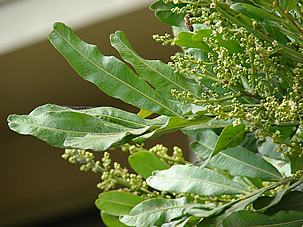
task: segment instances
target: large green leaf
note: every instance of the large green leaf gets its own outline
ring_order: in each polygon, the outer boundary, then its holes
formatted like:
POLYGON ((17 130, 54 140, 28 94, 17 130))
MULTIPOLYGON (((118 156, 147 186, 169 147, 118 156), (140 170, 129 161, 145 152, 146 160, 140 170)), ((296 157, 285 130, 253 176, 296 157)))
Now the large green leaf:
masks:
POLYGON ((122 215, 129 214, 129 213, 133 207, 142 202, 144 199, 140 197, 130 193, 121 191, 111 191, 107 192, 104 192, 100 194, 98 198, 95 202, 96 207, 102 211, 114 216, 118 216, 122 215))
POLYGON ((145 60, 134 51, 131 45, 122 31, 118 31, 111 35, 111 43, 118 51, 123 59, 129 63, 134 67, 138 74, 150 83, 155 89, 168 94, 171 95, 171 89, 175 89, 181 92, 185 92, 193 97, 197 99, 201 99, 200 93, 200 86, 196 82, 185 77, 182 74, 174 72, 172 68, 166 64, 158 60, 145 60))
POLYGON ((180 165, 176 165, 167 170, 155 171, 153 176, 149 177, 147 180, 148 185, 158 190, 163 191, 173 192, 180 193, 190 193, 202 195, 208 195, 233 194, 246 194, 246 189, 240 184, 231 180, 225 176, 214 171, 209 169, 203 168, 199 168, 195 166, 180 165))
POLYGON ((114 216, 101 211, 101 217, 104 224, 108 227, 126 227, 128 226, 124 224, 119 221, 119 217, 118 216, 114 216))
POLYGON ((156 198, 154 199, 150 199, 142 202, 132 209, 129 215, 121 216, 120 221, 130 226, 161 226, 161 225, 186 214, 187 209, 197 205, 189 201, 185 198, 171 199, 156 198))
POLYGON ((151 126, 148 125, 148 121, 140 121, 136 115, 131 113, 123 115, 119 110, 113 108, 109 109, 96 108, 88 110, 74 110, 69 108, 52 105, 47 105, 36 108, 28 115, 11 115, 8 117, 9 127, 13 130, 21 134, 37 136, 36 137, 45 141, 51 145, 58 147, 71 147, 85 149, 92 149, 98 151, 104 150, 121 141, 129 136, 139 135, 147 131, 151 126), (122 122, 130 124, 130 128, 120 125, 122 122))
POLYGON ((232 226, 236 227, 249 226, 256 226, 260 227, 264 226, 291 227, 302 227, 303 221, 303 212, 293 211, 282 211, 275 214, 271 216, 266 215, 251 211, 243 210, 244 211, 239 211, 232 214, 224 220, 223 221, 223 226, 229 227, 232 226))
POLYGON ((54 23, 54 30, 49 35, 49 39, 56 49, 67 59, 70 64, 78 73, 84 79, 93 83, 104 92, 113 97, 118 98, 127 103, 134 105, 141 109, 145 109, 159 114, 180 116, 181 112, 177 106, 169 102, 163 98, 152 87, 136 74, 125 64, 113 56, 103 56, 96 46, 84 42, 68 27, 61 23, 54 23))
POLYGON ((229 148, 219 153, 211 159, 209 163, 210 165, 220 169, 227 170, 231 175, 238 176, 245 176, 253 178, 270 179, 281 179, 282 177, 278 170, 273 166, 255 153, 251 152, 246 149, 242 147, 238 146, 238 147, 229 148))
POLYGON ((161 170, 168 169, 169 167, 170 166, 163 161, 157 156, 153 153, 146 151, 140 151, 133 154, 128 157, 128 161, 133 170, 134 170, 139 174, 145 178, 151 176, 153 171, 157 170, 161 170))

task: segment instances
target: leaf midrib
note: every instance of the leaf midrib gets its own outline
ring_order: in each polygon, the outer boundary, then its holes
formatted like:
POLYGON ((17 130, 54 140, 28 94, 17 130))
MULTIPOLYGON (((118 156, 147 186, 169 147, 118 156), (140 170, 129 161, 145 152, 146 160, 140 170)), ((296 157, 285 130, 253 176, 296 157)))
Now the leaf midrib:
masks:
MULTIPOLYGON (((193 178, 187 178, 189 177, 185 178, 186 177, 180 178, 175 176, 171 176, 173 177, 173 180, 186 181, 193 181, 211 184, 223 187, 224 188, 226 188, 241 192, 241 193, 246 194, 247 192, 243 190, 229 186, 215 182, 210 181, 201 179, 193 178)), ((172 180, 172 179, 166 176, 161 176, 157 175, 159 176, 155 176, 153 177, 162 178, 167 178, 171 180, 172 180)))
MULTIPOLYGON (((90 115, 95 116, 99 116, 113 119, 124 122, 128 124, 131 124, 140 126, 147 127, 151 125, 141 123, 128 120, 112 116, 112 115, 101 114, 97 113, 99 114, 88 113, 90 112, 86 112, 84 113, 90 115)), ((105 120, 107 119, 102 119, 105 120)))
POLYGON ((148 96, 144 93, 132 86, 131 86, 122 80, 110 73, 101 68, 100 66, 91 60, 85 55, 81 52, 70 42, 58 31, 55 28, 54 31, 57 34, 66 42, 78 53, 82 56, 89 62, 93 65, 99 70, 102 71, 111 77, 132 89, 133 90, 150 100, 160 106, 172 113, 182 118, 179 114, 167 107, 161 103, 158 102, 152 98, 148 96))
POLYGON ((157 70, 153 68, 148 64, 144 62, 142 58, 140 57, 132 50, 126 45, 124 43, 115 33, 116 38, 117 36, 119 41, 119 42, 123 44, 122 45, 132 53, 132 55, 136 57, 139 61, 150 69, 158 74, 162 77, 169 81, 170 82, 184 91, 188 92, 195 97, 200 100, 201 100, 201 97, 198 96, 191 91, 188 90, 177 83, 169 78, 170 77, 164 77, 166 76, 157 70))
POLYGON ((155 210, 147 212, 142 212, 139 214, 131 215, 131 214, 128 216, 133 217, 150 214, 160 212, 167 210, 174 209, 185 208, 189 208, 193 206, 193 204, 189 204, 185 205, 172 206, 164 208, 159 208, 155 210))
MULTIPOLYGON (((68 132, 73 133, 77 133, 75 134, 80 133, 78 134, 84 133, 89 134, 106 135, 114 135, 118 133, 121 133, 126 132, 128 131, 112 132, 107 133, 103 132, 93 132, 89 131, 91 132, 81 131, 73 131, 65 129, 54 128, 38 125, 40 124, 36 124, 26 123, 26 125, 28 125, 32 127, 44 129, 48 130, 57 131, 68 132)), ((13 122, 8 123, 11 124, 23 125, 25 124, 13 122)), ((132 130, 131 128, 130 130, 132 130)))

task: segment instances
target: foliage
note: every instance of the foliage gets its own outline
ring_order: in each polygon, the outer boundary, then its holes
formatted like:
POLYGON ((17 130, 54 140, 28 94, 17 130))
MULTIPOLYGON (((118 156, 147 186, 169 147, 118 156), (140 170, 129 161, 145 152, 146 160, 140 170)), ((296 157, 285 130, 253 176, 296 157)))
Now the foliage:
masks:
POLYGON ((93 83, 105 93, 136 107, 141 111, 136 114, 110 107, 100 107, 80 110, 49 104, 37 108, 27 115, 12 115, 8 117, 9 127, 20 134, 33 135, 53 146, 65 148, 63 158, 74 164, 79 164, 82 171, 92 171, 101 175, 101 182, 96 186, 103 190, 95 204, 101 211, 101 217, 108 226, 217 226, 303 226, 302 200, 303 162, 302 134, 303 86, 301 78, 303 71, 303 3, 299 0, 158 0, 149 7, 160 20, 171 25, 174 35, 155 35, 154 39, 164 45, 175 45, 182 48, 182 52, 174 55, 168 64, 155 60, 146 60, 136 53, 124 33, 120 30, 110 36, 111 43, 123 60, 110 56, 104 56, 98 48, 81 40, 70 28, 62 23, 56 23, 48 39, 82 78, 93 83), (148 149, 144 147, 142 142, 180 129, 190 140, 190 147, 198 161, 185 160, 182 150, 176 146, 172 151, 160 144, 148 149), (128 160, 133 173, 116 162, 112 163, 108 149, 119 147, 130 156, 128 160), (103 152, 103 159, 95 160, 93 152, 87 150, 103 152))

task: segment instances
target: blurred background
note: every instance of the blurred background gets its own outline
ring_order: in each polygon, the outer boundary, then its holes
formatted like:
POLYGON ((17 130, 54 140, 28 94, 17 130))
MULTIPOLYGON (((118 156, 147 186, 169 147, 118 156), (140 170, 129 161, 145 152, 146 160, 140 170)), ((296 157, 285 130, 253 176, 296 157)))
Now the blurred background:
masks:
MULTIPOLYGON (((32 137, 18 135, 7 128, 6 118, 11 113, 26 114, 36 107, 48 103, 53 103, 61 105, 98 106, 113 106, 135 112, 136 110, 124 104, 105 95, 92 84, 83 80, 71 69, 63 58, 50 44, 46 38, 51 29, 54 22, 61 21, 72 27, 83 40, 98 45, 105 55, 118 55, 110 45, 108 36, 116 30, 123 30, 139 54, 148 59, 160 59, 167 62, 169 58, 176 50, 170 47, 163 47, 152 40, 152 35, 157 33, 162 34, 170 31, 169 26, 163 24, 154 17, 153 13, 147 9, 152 0, 25 0, 0 0, 0 72, 1 80, 0 99, 1 103, 0 126, 1 137, 0 166, 0 226, 103 226, 100 220, 98 211, 95 207, 94 202, 100 192, 95 185, 101 180, 98 175, 80 172, 78 166, 74 166, 61 159, 62 150, 54 148, 32 137)), ((175 143, 185 148, 185 139, 179 132, 168 136, 164 136, 151 143, 162 143, 170 146, 175 143)), ((112 152, 115 160, 124 160, 120 151, 112 152)))

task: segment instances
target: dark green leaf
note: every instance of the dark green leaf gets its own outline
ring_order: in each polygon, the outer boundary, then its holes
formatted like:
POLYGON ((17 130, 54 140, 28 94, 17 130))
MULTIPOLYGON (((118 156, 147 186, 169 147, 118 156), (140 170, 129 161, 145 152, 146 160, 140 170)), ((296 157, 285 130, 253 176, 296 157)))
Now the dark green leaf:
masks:
POLYGON ((285 9, 289 10, 293 9, 299 2, 299 0, 279 0, 279 7, 283 10, 287 10, 285 9))
POLYGON ((176 5, 172 3, 165 4, 162 0, 159 0, 150 5, 150 9, 155 12, 156 17, 160 19, 163 22, 171 25, 178 26, 182 26, 184 23, 184 15, 182 14, 176 14, 171 11, 172 8, 176 7, 176 5))
POLYGON ((223 221, 223 226, 229 227, 230 226, 238 227, 247 226, 258 226, 260 227, 265 226, 296 227, 302 227, 303 221, 303 212, 293 211, 282 211, 270 216, 262 214, 256 212, 243 210, 244 211, 239 211, 232 214, 223 221))
POLYGON ((245 176, 253 178, 270 179, 281 179, 282 177, 278 170, 273 166, 255 153, 251 152, 246 149, 242 147, 238 146, 239 147, 229 148, 221 152, 212 158, 209 163, 210 165, 220 169, 227 170, 231 175, 238 176, 245 176))
POLYGON ((122 215, 129 214, 132 208, 144 200, 140 197, 130 193, 121 191, 110 191, 108 192, 104 192, 100 194, 98 198, 95 202, 96 207, 102 211, 114 216, 118 216, 122 215))
POLYGON ((240 3, 236 3, 232 5, 231 4, 231 8, 236 11, 252 19, 254 19, 258 21, 268 20, 280 22, 282 21, 282 19, 274 14, 264 9, 254 6, 250 4, 240 3))
MULTIPOLYGON (((275 213, 272 211, 287 210, 292 210, 291 208, 289 209, 285 209, 285 207, 279 205, 277 210, 274 210, 276 209, 271 207, 275 207, 282 199, 283 203, 288 195, 285 196, 285 193, 286 194, 294 188, 301 184, 301 183, 302 182, 298 181, 293 184, 280 191, 278 191, 276 195, 273 197, 264 196, 255 201, 253 205, 254 205, 254 209, 258 211, 259 212, 264 212, 268 214, 273 213, 275 213), (272 208, 271 211, 266 211, 271 208, 272 208)), ((293 200, 291 201, 294 208, 295 207, 299 201, 299 206, 303 206, 303 204, 300 204, 301 201, 299 200, 296 202, 293 200)), ((302 193, 300 193, 301 195, 302 197, 302 193)))
POLYGON ((180 165, 176 165, 167 170, 155 171, 153 176, 149 177, 147 180, 148 185, 158 190, 163 191, 173 192, 180 193, 192 193, 202 195, 208 195, 233 194, 241 194, 246 193, 246 189, 240 184, 229 179, 225 176, 214 171, 204 168, 204 169, 193 166, 180 165))
POLYGON ((125 102, 146 110, 159 114, 180 116, 181 112, 178 107, 164 99, 150 86, 141 78, 137 75, 125 64, 113 56, 103 56, 96 46, 86 43, 79 38, 70 28, 61 23, 55 23, 53 31, 48 35, 51 42, 60 53, 67 59, 70 64, 78 73, 81 77, 93 83, 104 92, 113 97, 118 98, 125 102))
POLYGON ((283 197, 276 205, 271 207, 268 209, 267 209, 265 213, 270 214, 283 210, 294 210, 303 211, 303 192, 293 191, 289 193, 283 196, 283 197))
POLYGON ((145 178, 151 176, 153 171, 157 170, 161 170, 168 169, 169 167, 170 166, 163 161, 157 156, 153 153, 146 151, 139 151, 129 156, 128 161, 133 170, 134 170, 139 174, 145 178))
POLYGON ((167 223, 186 214, 187 209, 197 205, 190 202, 185 198, 171 199, 156 198, 154 199, 150 199, 143 202, 139 204, 131 210, 130 215, 121 216, 120 221, 128 225, 133 226, 160 226, 165 223, 167 223))
POLYGON ((119 217, 118 216, 114 216, 101 211, 101 217, 104 224, 108 227, 126 227, 128 226, 119 221, 119 217))

